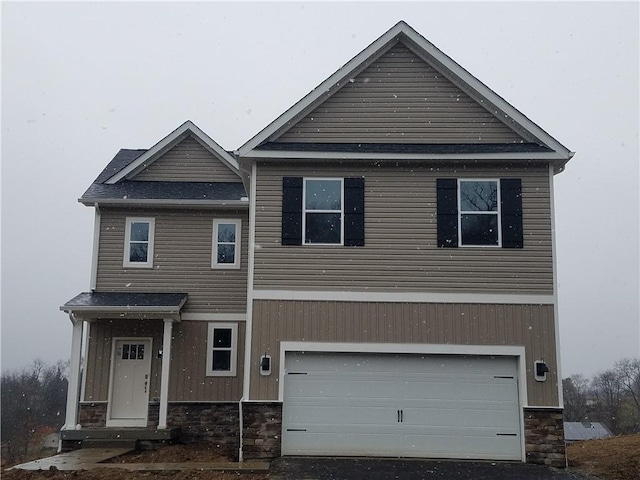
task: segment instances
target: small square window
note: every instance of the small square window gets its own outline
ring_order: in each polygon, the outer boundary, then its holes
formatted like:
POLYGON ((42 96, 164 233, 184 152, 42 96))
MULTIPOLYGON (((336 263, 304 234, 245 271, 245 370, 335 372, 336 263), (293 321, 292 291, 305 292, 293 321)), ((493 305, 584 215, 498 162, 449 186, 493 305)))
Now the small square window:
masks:
POLYGON ((212 268, 223 269, 240 269, 240 249, 241 227, 241 220, 214 220, 213 225, 212 268))
POLYGON ((207 349, 207 363, 206 376, 236 376, 237 350, 237 324, 233 323, 210 323, 208 326, 207 349))
POLYGON ((154 227, 155 223, 153 218, 127 218, 125 229, 125 242, 123 267, 146 268, 151 268, 153 264, 154 232, 154 227))

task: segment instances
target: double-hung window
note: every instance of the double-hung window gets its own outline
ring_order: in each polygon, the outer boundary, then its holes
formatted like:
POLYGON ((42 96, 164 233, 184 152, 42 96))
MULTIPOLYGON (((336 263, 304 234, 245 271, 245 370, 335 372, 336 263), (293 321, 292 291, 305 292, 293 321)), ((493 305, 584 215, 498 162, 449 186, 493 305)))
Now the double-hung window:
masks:
POLYGON ((324 179, 304 178, 303 222, 304 244, 343 244, 343 179, 324 179))
POLYGON ((154 235, 154 230, 155 222, 153 218, 148 218, 128 217, 126 219, 123 267, 146 268, 153 268, 154 235))
POLYGON ((283 177, 282 204, 282 245, 328 245, 365 246, 365 210, 364 177, 321 178, 283 177))
POLYGON ((437 246, 446 248, 469 247, 497 247, 513 249, 524 249, 522 193, 522 181, 518 178, 484 179, 472 179, 438 178, 437 183, 437 246))
POLYGON ((233 323, 216 323, 208 324, 207 351, 207 359, 206 376, 236 376, 237 352, 237 324, 233 323))
POLYGON ((236 269, 240 268, 240 251, 241 229, 241 220, 213 220, 213 227, 212 268, 225 269, 236 269))
POLYGON ((459 180, 459 233, 459 246, 501 246, 500 223, 500 197, 498 180, 459 180))

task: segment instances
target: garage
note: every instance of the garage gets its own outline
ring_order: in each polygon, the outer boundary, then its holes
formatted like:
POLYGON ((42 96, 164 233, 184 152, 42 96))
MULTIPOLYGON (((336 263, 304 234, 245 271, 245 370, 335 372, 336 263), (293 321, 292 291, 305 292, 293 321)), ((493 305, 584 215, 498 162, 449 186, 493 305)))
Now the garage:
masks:
POLYGON ((282 455, 385 456, 511 460, 522 460, 521 421, 516 357, 502 356, 297 352, 286 352, 285 357, 283 396, 283 422, 282 455))

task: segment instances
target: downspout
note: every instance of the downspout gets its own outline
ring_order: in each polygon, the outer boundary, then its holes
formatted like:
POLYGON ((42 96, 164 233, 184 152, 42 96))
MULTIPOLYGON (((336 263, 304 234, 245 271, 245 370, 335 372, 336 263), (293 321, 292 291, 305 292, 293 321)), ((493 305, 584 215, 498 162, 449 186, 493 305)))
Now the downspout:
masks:
POLYGON ((242 396, 239 402, 239 429, 240 427, 239 461, 243 462, 243 402, 250 400, 249 392, 250 384, 251 362, 252 328, 253 294, 254 267, 255 255, 255 227, 256 221, 255 217, 256 207, 256 178, 257 166, 255 160, 252 163, 250 183, 249 230, 248 261, 247 296, 247 302, 245 328, 245 352, 242 396))

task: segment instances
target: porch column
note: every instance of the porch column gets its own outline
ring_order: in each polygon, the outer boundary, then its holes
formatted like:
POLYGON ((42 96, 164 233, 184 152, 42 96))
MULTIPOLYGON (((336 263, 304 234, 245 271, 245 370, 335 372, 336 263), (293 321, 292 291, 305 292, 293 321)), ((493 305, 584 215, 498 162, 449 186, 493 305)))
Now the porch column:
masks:
POLYGON ((162 369, 160 382, 160 395, 159 418, 158 429, 166 429, 167 427, 168 399, 169 383, 172 333, 173 319, 164 319, 164 326, 162 352, 162 369))
POLYGON ((81 347, 84 321, 75 319, 71 313, 70 317, 73 326, 72 337, 70 363, 70 368, 68 382, 68 391, 67 396, 65 426, 62 429, 69 430, 76 430, 80 387, 81 353, 81 347))

